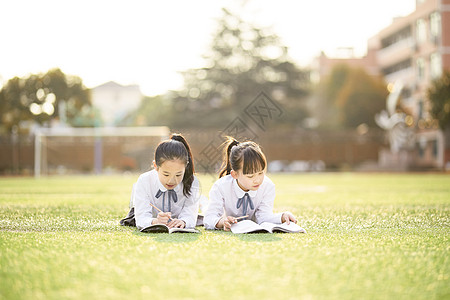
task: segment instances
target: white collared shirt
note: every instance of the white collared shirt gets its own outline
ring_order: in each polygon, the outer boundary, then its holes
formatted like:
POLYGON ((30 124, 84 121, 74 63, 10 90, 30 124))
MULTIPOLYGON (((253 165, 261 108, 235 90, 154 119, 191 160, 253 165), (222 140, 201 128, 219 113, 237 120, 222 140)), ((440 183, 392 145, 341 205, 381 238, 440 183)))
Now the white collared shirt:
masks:
POLYGON ((263 222, 281 223, 281 219, 282 213, 273 214, 273 205, 275 197, 275 185, 269 178, 265 176, 263 181, 258 190, 246 192, 240 188, 236 180, 230 175, 226 175, 215 182, 209 193, 210 202, 207 210, 205 214, 204 223, 206 229, 217 229, 215 226, 223 215, 237 217, 243 216, 243 207, 237 208, 237 203, 238 199, 243 197, 247 193, 248 193, 254 205, 254 210, 248 205, 246 215, 250 216, 247 218, 259 224, 263 222))
MULTIPOLYGON (((167 194, 165 197, 165 206, 163 209, 163 195, 156 199, 156 195, 160 189, 162 193, 167 191, 167 190, 160 181, 156 170, 152 170, 140 175, 137 181, 133 186, 131 201, 135 209, 136 228, 141 229, 150 226, 152 222, 158 215, 158 211, 149 204, 151 203, 163 211, 167 212, 169 198, 167 194)), ((194 180, 191 189, 191 195, 187 197, 183 194, 183 183, 181 182, 173 189, 177 195, 177 203, 171 200, 171 216, 184 221, 186 225, 186 228, 193 228, 196 224, 199 206, 200 188, 198 179, 194 175, 194 180)))

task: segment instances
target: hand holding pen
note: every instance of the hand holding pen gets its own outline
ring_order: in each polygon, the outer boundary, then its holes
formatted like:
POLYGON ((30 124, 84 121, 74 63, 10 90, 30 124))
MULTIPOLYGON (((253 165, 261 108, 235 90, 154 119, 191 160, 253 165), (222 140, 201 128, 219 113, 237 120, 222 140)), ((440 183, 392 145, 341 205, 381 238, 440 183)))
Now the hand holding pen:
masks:
POLYGON ((150 204, 151 206, 156 209, 159 213, 157 218, 160 223, 166 224, 173 221, 171 218, 171 212, 168 212, 166 213, 161 210, 157 207, 151 203, 150 204), (166 221, 166 222, 163 221, 167 220, 166 221))
POLYGON ((227 217, 223 217, 222 219, 223 225, 223 229, 226 231, 230 231, 231 229, 232 224, 236 223, 241 219, 246 218, 249 216, 247 215, 239 217, 236 217, 229 216, 227 217))
POLYGON ((164 224, 168 226, 170 228, 174 227, 181 228, 185 228, 186 226, 186 222, 180 219, 172 219, 171 216, 171 212, 164 212, 157 207, 151 203, 149 204, 159 212, 157 218, 157 219, 160 224, 164 224))

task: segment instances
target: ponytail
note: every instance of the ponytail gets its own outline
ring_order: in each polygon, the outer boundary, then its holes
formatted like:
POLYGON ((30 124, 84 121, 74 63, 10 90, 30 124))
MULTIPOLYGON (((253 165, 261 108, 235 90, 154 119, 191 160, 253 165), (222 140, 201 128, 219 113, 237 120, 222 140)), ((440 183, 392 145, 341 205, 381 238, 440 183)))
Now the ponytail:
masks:
POLYGON ((185 196, 189 196, 191 194, 191 190, 192 184, 194 180, 194 175, 195 171, 193 158, 191 150, 189 145, 184 137, 180 134, 172 134, 171 139, 182 143, 186 149, 187 153, 186 162, 186 166, 184 176, 182 181, 183 183, 183 193, 185 196))
POLYGON ((226 175, 229 175, 232 169, 231 163, 230 161, 231 149, 235 146, 239 145, 238 141, 232 137, 228 136, 226 142, 223 144, 225 144, 224 153, 224 158, 221 170, 219 174, 219 178, 220 178, 226 175))
POLYGON ((240 143, 235 139, 231 137, 227 137, 225 144, 224 153, 224 159, 221 170, 219 174, 219 178, 220 178, 231 173, 231 170, 238 171, 242 170, 243 174, 251 174, 259 172, 266 169, 267 163, 266 158, 259 145, 251 141, 248 141, 240 143))
POLYGON ((164 162, 168 160, 173 160, 177 159, 183 161, 185 164, 185 172, 182 180, 183 184, 183 194, 190 197, 192 184, 194 180, 194 175, 195 171, 193 158, 191 150, 185 138, 180 134, 172 134, 169 140, 164 141, 159 144, 155 152, 155 161, 156 165, 160 166, 164 162))

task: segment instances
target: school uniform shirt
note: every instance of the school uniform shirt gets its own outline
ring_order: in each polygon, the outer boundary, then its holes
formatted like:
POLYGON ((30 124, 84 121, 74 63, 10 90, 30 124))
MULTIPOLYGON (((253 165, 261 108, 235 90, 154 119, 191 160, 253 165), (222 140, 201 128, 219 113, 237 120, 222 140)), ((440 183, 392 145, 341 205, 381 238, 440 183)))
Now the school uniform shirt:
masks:
POLYGON ((281 223, 281 217, 283 213, 273 214, 273 205, 275 197, 275 185, 269 178, 265 176, 263 181, 258 190, 246 192, 240 188, 236 180, 230 175, 226 175, 215 182, 211 189, 209 194, 210 202, 204 218, 204 224, 206 229, 217 229, 215 226, 223 215, 237 217, 243 216, 243 206, 237 207, 238 199, 244 197, 247 192, 253 203, 253 209, 247 205, 247 210, 245 215, 249 215, 248 219, 260 224, 263 222, 281 223))
POLYGON ((150 205, 150 203, 156 206, 164 212, 168 212, 169 200, 171 208, 170 210, 172 218, 176 218, 184 221, 187 228, 193 228, 196 224, 199 206, 200 187, 198 179, 194 176, 194 180, 192 184, 190 196, 186 197, 183 193, 183 183, 181 182, 173 189, 176 193, 177 197, 177 202, 173 201, 167 192, 167 190, 160 181, 156 170, 152 170, 140 175, 137 181, 133 186, 132 197, 132 202, 135 209, 136 228, 141 229, 150 226, 152 222, 158 215, 158 211, 150 205), (163 208, 163 199, 164 195, 161 194, 158 199, 156 196, 159 190, 163 193, 166 192, 165 199, 165 204, 163 208))

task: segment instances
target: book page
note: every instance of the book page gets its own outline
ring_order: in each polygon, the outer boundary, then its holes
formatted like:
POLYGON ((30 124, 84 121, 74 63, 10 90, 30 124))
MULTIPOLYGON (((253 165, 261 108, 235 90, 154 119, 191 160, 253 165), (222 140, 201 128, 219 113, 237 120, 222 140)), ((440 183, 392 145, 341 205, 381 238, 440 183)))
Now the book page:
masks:
POLYGON ((231 231, 236 234, 245 233, 266 233, 270 232, 260 226, 254 222, 250 220, 244 220, 239 222, 232 225, 231 227, 231 231))
POLYGON ((260 224, 260 226, 271 232, 281 232, 300 233, 306 233, 306 231, 294 222, 290 222, 289 225, 285 223, 280 224, 276 224, 267 222, 263 222, 265 223, 260 224))
POLYGON ((174 227, 169 229, 169 233, 199 233, 201 232, 194 228, 176 228, 174 227))
POLYGON ((170 228, 167 226, 163 224, 154 224, 140 230, 140 231, 146 233, 200 233, 197 229, 193 228, 170 228))

